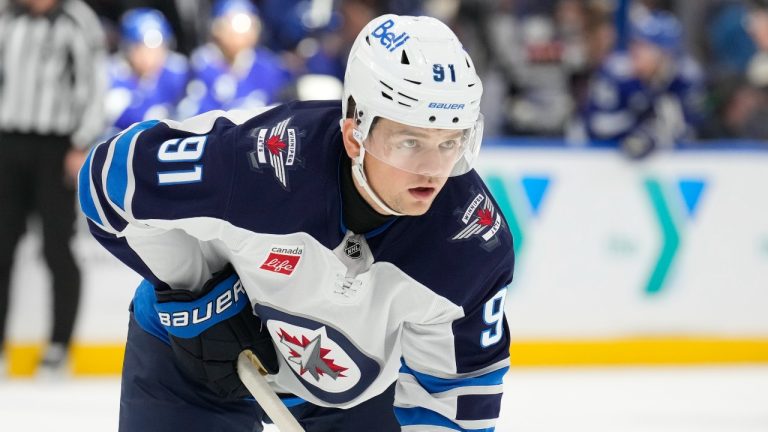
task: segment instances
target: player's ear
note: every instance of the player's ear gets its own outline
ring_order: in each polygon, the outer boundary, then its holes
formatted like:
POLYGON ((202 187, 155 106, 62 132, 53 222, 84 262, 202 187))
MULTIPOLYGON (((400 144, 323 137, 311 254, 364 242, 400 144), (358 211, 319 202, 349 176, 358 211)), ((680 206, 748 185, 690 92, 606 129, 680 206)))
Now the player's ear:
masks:
POLYGON ((348 156, 353 159, 359 156, 361 143, 354 137, 355 122, 352 118, 348 118, 343 120, 341 128, 342 130, 342 135, 344 143, 344 146, 348 156))

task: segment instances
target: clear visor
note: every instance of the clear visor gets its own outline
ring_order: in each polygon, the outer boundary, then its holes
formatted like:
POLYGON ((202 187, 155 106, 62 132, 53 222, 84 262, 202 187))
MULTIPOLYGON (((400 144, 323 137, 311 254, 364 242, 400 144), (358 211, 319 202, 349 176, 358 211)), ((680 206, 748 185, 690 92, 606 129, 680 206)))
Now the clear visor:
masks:
POLYGON ((483 117, 481 113, 474 126, 467 129, 433 129, 410 126, 392 121, 378 121, 363 143, 366 153, 391 166, 410 173, 432 177, 450 177, 464 174, 471 170, 480 149, 483 130, 483 117))

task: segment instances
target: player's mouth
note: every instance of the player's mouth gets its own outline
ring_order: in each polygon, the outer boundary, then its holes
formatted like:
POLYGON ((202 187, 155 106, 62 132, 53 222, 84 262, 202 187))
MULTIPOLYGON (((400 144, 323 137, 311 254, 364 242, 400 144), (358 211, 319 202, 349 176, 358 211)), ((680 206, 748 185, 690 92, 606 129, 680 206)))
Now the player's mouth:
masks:
POLYGON ((408 189, 411 195, 415 198, 419 200, 425 200, 429 199, 433 197, 436 191, 436 189, 432 187, 417 187, 408 189))

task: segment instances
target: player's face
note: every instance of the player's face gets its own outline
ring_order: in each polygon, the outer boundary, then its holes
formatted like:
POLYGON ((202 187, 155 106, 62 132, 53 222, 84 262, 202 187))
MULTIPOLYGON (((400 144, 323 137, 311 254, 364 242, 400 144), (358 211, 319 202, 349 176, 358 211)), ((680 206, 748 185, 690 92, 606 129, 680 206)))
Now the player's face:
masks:
POLYGON ((260 23, 257 17, 244 13, 234 13, 217 19, 214 23, 213 28, 213 36, 217 44, 227 57, 233 58, 242 51, 253 48, 257 45, 260 31, 260 23))
POLYGON ((36 14, 42 14, 46 13, 52 9, 58 4, 59 0, 24 0, 22 3, 28 7, 29 7, 32 12, 36 14))
POLYGON ((768 50, 768 10, 762 9, 754 9, 749 16, 749 31, 755 43, 762 52, 768 50))
POLYGON ((159 72, 165 62, 167 53, 167 49, 164 44, 153 48, 143 44, 137 44, 130 47, 127 52, 128 60, 137 75, 142 76, 152 76, 159 72))
MULTIPOLYGON (((385 119, 378 119, 365 144, 367 151, 364 163, 365 173, 371 187, 388 206, 399 213, 411 216, 417 216, 426 213, 445 184, 456 161, 462 151, 460 147, 464 132, 460 130, 430 129, 414 127, 385 119)), ((374 208, 384 214, 364 193, 361 193, 374 208)))
POLYGON ((390 120, 380 119, 371 130, 364 144, 367 153, 373 157, 387 164, 404 171, 428 177, 450 177, 456 163, 464 154, 467 144, 467 140, 470 130, 433 129, 410 126, 390 120))
POLYGON ((635 41, 630 46, 630 55, 634 71, 641 80, 648 81, 652 81, 663 68, 666 61, 666 56, 662 50, 655 46, 642 41, 635 41))

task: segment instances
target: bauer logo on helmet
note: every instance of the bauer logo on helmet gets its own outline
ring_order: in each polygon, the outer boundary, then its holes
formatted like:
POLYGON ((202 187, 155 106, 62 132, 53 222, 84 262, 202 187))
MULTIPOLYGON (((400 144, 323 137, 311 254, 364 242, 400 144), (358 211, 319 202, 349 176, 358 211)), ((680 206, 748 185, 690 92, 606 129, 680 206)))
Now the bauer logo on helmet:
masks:
POLYGON ((466 104, 446 103, 430 102, 428 106, 429 108, 442 109, 451 110, 464 109, 466 104))

